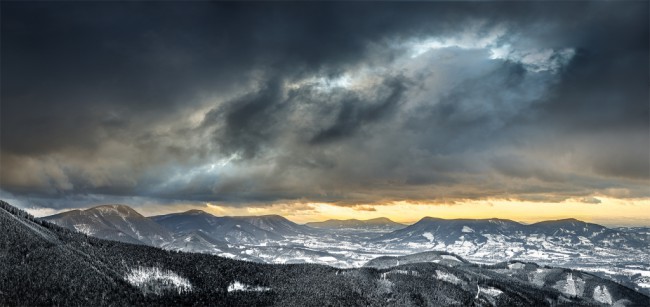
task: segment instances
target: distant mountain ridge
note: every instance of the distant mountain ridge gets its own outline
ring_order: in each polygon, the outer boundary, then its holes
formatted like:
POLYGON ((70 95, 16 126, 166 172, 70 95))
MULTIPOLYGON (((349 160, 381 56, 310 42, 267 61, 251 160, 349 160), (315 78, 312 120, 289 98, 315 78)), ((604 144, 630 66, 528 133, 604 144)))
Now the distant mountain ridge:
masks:
POLYGON ((342 220, 336 219, 330 219, 325 221, 319 222, 311 222, 304 224, 307 226, 316 228, 335 229, 353 229, 357 228, 362 229, 374 229, 393 230, 403 228, 407 225, 399 223, 393 221, 385 217, 381 217, 367 220, 351 219, 342 220))
POLYGON ((375 241, 381 241, 397 243, 413 242, 428 243, 436 243, 448 245, 461 241, 467 241, 482 244, 497 238, 504 238, 508 240, 522 240, 529 243, 542 238, 556 238, 558 243, 591 246, 595 245, 602 246, 620 246, 628 248, 648 248, 647 236, 608 228, 600 225, 581 221, 574 219, 568 219, 545 221, 527 225, 510 220, 493 218, 489 219, 445 219, 429 217, 425 217, 416 223, 404 228, 376 238, 375 241))
POLYGON ((461 241, 483 244, 498 237, 518 241, 543 238, 557 238, 566 244, 608 246, 622 246, 628 248, 647 248, 650 243, 650 236, 643 232, 636 234, 622 229, 612 229, 596 224, 584 222, 574 219, 544 221, 528 225, 505 219, 448 219, 425 217, 411 225, 400 224, 387 218, 378 218, 366 220, 351 219, 341 220, 332 219, 321 222, 312 222, 301 225, 293 222, 279 215, 247 216, 226 216, 218 217, 201 210, 194 209, 184 212, 155 216, 145 217, 127 205, 103 205, 83 210, 73 210, 41 218, 67 228, 100 238, 156 246, 179 246, 173 241, 194 232, 200 232, 200 236, 209 236, 212 241, 242 244, 257 244, 282 240, 286 237, 305 235, 318 235, 319 229, 372 231, 384 234, 369 241, 373 242, 412 243, 432 243, 448 245, 461 241))
POLYGON ((261 216, 232 216, 232 218, 244 221, 252 225, 267 231, 275 233, 284 236, 294 236, 309 233, 313 233, 314 229, 308 226, 297 224, 280 215, 263 215, 261 216))
POLYGON ((221 218, 200 210, 191 210, 186 212, 148 217, 153 221, 161 225, 177 235, 180 235, 195 231, 200 231, 218 241, 233 243, 237 243, 258 244, 267 241, 284 239, 282 235, 255 226, 240 218, 225 216, 221 218))

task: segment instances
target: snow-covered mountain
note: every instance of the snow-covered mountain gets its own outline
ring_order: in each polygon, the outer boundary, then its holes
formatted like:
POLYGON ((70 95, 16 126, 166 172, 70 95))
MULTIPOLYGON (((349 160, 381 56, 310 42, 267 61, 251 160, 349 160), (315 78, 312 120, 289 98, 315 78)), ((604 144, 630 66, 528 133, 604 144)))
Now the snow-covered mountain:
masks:
POLYGON ((406 227, 406 225, 395 222, 384 217, 366 220, 350 219, 345 220, 331 219, 320 222, 312 222, 304 224, 310 227, 324 229, 347 230, 354 230, 378 232, 385 232, 392 231, 406 227))
POLYGON ((416 223, 407 227, 395 231, 377 238, 376 241, 402 243, 406 242, 423 243, 436 241, 447 244, 460 240, 468 241, 469 240, 479 243, 483 243, 488 240, 488 236, 500 236, 514 234, 522 231, 524 226, 511 220, 495 219, 475 220, 477 219, 461 219, 451 220, 429 217, 425 217, 416 223))
POLYGON ((466 246, 470 244, 480 246, 497 242, 518 242, 529 248, 544 248, 550 245, 570 247, 589 247, 648 248, 648 244, 643 235, 609 228, 599 225, 585 222, 574 219, 547 221, 526 225, 514 221, 501 219, 445 219, 426 217, 416 223, 403 229, 397 230, 377 238, 374 242, 397 243, 426 243, 438 245, 453 245, 459 242, 466 246))
POLYGON ((495 263, 507 260, 521 260, 581 269, 625 283, 645 293, 650 293, 650 242, 646 233, 616 229, 612 229, 599 225, 572 219, 548 221, 527 225, 508 220, 492 219, 475 220, 461 219, 449 220, 427 217, 410 226, 376 238, 367 244, 374 249, 382 249, 388 252, 414 253, 435 250, 455 253, 471 261, 485 263, 495 263))
POLYGON ((217 217, 201 210, 192 210, 185 212, 150 217, 151 220, 161 225, 174 233, 176 237, 185 235, 192 232, 200 231, 214 240, 231 243, 240 244, 259 244, 264 242, 281 240, 285 238, 277 233, 269 231, 253 225, 242 218, 228 217, 217 217))
POLYGON ((313 234, 317 230, 304 225, 300 225, 289 220, 279 215, 263 215, 261 216, 235 216, 231 218, 243 221, 262 229, 282 236, 292 236, 308 234, 313 234))
POLYGON ((648 248, 650 242, 644 234, 628 231, 622 231, 615 229, 611 229, 597 224, 589 223, 573 219, 562 219, 564 220, 546 221, 533 224, 527 227, 533 234, 544 235, 548 237, 562 237, 566 239, 570 239, 572 244, 591 246, 600 246, 622 248, 648 248))
POLYGON ((44 217, 42 219, 85 234, 99 238, 130 243, 143 244, 154 246, 159 246, 172 240, 172 234, 165 228, 145 217, 130 207, 125 205, 103 205, 84 210, 74 210, 50 216, 44 217))
POLYGON ((513 260, 532 261, 548 265, 556 265, 588 271, 628 285, 650 295, 650 238, 646 228, 621 228, 613 229, 572 219, 549 221, 528 225, 505 219, 460 219, 450 220, 427 217, 412 225, 395 230, 388 227, 397 227, 394 222, 384 220, 356 221, 330 221, 328 227, 316 228, 297 224, 277 215, 257 216, 219 217, 197 210, 146 218, 127 206, 101 206, 87 210, 76 210, 45 218, 58 224, 96 237, 132 243, 142 243, 172 250, 213 254, 235 259, 269 263, 318 263, 343 268, 359 267, 378 257, 385 263, 406 263, 426 256, 428 252, 451 252, 474 262, 490 264, 513 260), (415 258, 408 255, 419 253, 415 258))

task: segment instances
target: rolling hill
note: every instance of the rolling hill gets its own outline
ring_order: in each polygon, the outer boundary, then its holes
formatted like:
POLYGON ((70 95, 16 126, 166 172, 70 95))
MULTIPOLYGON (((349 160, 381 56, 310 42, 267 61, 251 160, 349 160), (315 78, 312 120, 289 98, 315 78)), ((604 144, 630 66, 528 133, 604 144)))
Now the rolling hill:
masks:
POLYGON ((70 229, 78 231, 95 237, 112 240, 130 243, 139 243, 154 246, 159 246, 164 243, 172 241, 172 233, 126 205, 103 205, 84 210, 73 210, 50 216, 44 217, 42 219, 70 229))
POLYGON ((224 242, 242 244, 257 244, 273 240, 282 240, 283 236, 277 233, 260 228, 249 223, 242 219, 231 217, 217 217, 200 210, 190 210, 190 211, 165 215, 148 217, 153 221, 161 225, 166 228, 177 236, 196 231, 200 231, 215 240, 224 242))

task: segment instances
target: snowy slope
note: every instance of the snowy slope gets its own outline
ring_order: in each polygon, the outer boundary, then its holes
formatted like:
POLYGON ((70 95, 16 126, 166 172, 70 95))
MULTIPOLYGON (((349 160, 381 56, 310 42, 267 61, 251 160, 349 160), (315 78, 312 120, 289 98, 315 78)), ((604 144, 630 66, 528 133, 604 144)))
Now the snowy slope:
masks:
POLYGON ((244 219, 229 217, 217 217, 200 210, 191 210, 186 212, 150 217, 150 219, 170 230, 176 235, 180 235, 196 231, 201 231, 215 240, 225 242, 237 244, 258 244, 265 242, 284 239, 283 235, 260 228, 249 223, 244 219))
POLYGON ((95 237, 123 242, 144 244, 154 246, 159 246, 165 243, 172 241, 172 235, 168 230, 140 214, 128 206, 124 205, 103 205, 84 210, 75 210, 41 218, 44 220, 49 221, 72 230, 75 230, 95 237))
POLYGON ((259 228, 282 236, 292 236, 304 234, 312 234, 316 232, 316 229, 303 225, 297 224, 279 215, 265 215, 261 216, 234 216, 232 218, 246 222, 259 228))

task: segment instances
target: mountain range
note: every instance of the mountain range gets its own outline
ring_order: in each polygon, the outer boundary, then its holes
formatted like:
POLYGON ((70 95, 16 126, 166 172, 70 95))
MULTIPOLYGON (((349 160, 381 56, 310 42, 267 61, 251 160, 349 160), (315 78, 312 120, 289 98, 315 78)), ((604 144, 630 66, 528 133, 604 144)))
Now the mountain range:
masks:
POLYGON ((445 219, 426 217, 410 226, 397 223, 385 218, 366 220, 330 220, 300 225, 278 215, 250 216, 228 216, 218 217, 200 210, 196 210, 157 216, 145 217, 126 205, 103 205, 84 210, 74 210, 41 218, 61 226, 100 238, 130 243, 139 243, 154 246, 164 246, 179 240, 188 240, 188 236, 203 237, 207 242, 257 245, 266 244, 301 236, 318 236, 323 234, 323 230, 356 230, 360 232, 379 232, 376 237, 367 237, 367 241, 372 244, 403 245, 443 246, 453 248, 457 245, 476 250, 490 246, 508 244, 517 246, 504 250, 504 256, 512 257, 524 254, 530 248, 537 250, 559 246, 570 248, 592 248, 647 249, 650 245, 650 236, 637 228, 624 228, 614 229, 573 219, 546 221, 528 225, 505 219, 445 219))
POLYGON ((251 224, 246 219, 231 217, 217 217, 200 210, 191 210, 186 212, 150 217, 151 220, 161 225, 170 231, 177 235, 184 235, 191 232, 199 231, 209 236, 215 240, 232 243, 253 244, 258 244, 267 241, 284 239, 280 233, 266 230, 251 224))
POLYGON ((396 264, 401 257, 433 251, 454 253, 472 262, 488 264, 517 260, 584 270, 619 282, 644 293, 650 294, 650 233, 644 228, 610 228, 573 219, 540 222, 528 225, 505 219, 445 219, 426 217, 411 226, 399 225, 387 219, 338 221, 332 220, 320 223, 298 224, 278 215, 252 216, 215 216, 200 210, 148 217, 143 216, 127 206, 109 205, 83 210, 74 210, 41 219, 99 238, 159 247, 169 250, 212 254, 230 258, 265 263, 317 263, 343 268, 361 267, 379 257, 397 257, 396 264))
POLYGON ((451 253, 431 252, 427 255, 413 255, 407 263, 372 265, 362 268, 344 269, 312 264, 288 265, 273 265, 227 259, 219 256, 195 253, 181 253, 143 245, 100 239, 56 225, 44 219, 38 219, 0 200, 0 260, 0 305, 77 305, 92 306, 115 305, 172 305, 303 306, 418 306, 423 305, 446 306, 468 305, 483 306, 649 306, 650 298, 630 288, 585 272, 518 261, 509 261, 491 265, 477 265, 451 253), (437 260, 448 259, 448 264, 437 260))
POLYGON ((315 228, 334 229, 342 230, 342 229, 362 231, 392 231, 406 227, 406 225, 395 222, 387 218, 382 217, 368 220, 349 219, 345 220, 331 219, 320 222, 313 222, 307 223, 304 225, 315 228))
POLYGON ((485 244, 491 241, 504 241, 501 239, 520 241, 524 244, 531 245, 545 238, 555 243, 577 246, 597 246, 625 248, 647 248, 650 243, 647 236, 627 231, 612 229, 599 225, 585 222, 574 219, 547 221, 526 225, 510 220, 500 219, 457 219, 449 220, 429 217, 425 217, 416 223, 405 228, 380 236, 374 240, 379 242, 404 243, 410 242, 431 243, 450 245, 456 242, 471 242, 478 245, 485 244))

